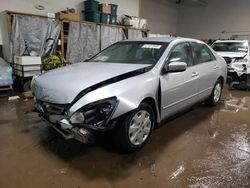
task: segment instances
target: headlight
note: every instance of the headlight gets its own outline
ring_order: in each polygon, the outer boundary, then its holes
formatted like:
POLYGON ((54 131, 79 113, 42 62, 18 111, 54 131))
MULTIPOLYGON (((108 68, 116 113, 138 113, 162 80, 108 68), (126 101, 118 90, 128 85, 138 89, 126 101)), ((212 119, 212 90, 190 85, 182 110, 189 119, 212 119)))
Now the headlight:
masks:
POLYGON ((84 123, 85 118, 82 112, 77 112, 73 114, 70 119, 70 123, 75 124, 80 124, 84 123))
POLYGON ((73 124, 94 126, 96 127, 100 127, 107 124, 108 121, 112 115, 112 114, 114 110, 117 105, 117 101, 116 97, 111 97, 113 98, 110 98, 98 101, 87 105, 83 107, 76 112, 71 116, 70 121, 73 124))

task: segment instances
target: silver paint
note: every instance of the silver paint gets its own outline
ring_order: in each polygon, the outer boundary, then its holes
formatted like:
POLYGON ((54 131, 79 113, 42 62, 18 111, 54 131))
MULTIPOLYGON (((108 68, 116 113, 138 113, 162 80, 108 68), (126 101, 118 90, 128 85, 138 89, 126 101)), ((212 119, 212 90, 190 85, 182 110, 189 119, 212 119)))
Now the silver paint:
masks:
MULTIPOLYGON (((204 63, 187 68, 184 72, 161 74, 162 69, 173 46, 179 43, 188 41, 202 43, 196 39, 174 38, 148 38, 146 39, 139 39, 135 41, 153 41, 170 42, 167 48, 155 66, 148 72, 119 81, 96 89, 88 93, 81 98, 71 107, 67 113, 70 116, 79 109, 86 105, 99 100, 115 96, 118 98, 119 103, 111 119, 118 117, 132 110, 136 109, 145 98, 151 98, 154 100, 157 112, 157 122, 197 102, 206 99, 211 93, 218 78, 221 77, 226 81, 227 69, 224 59, 211 50, 216 58, 216 61, 204 63), (158 92, 161 87, 161 106, 159 106, 158 92)), ((149 66, 148 65, 136 64, 101 63, 84 62, 53 70, 33 79, 32 84, 32 89, 37 99, 53 103, 64 104, 72 102, 75 97, 83 90, 93 85, 116 76, 149 66)))

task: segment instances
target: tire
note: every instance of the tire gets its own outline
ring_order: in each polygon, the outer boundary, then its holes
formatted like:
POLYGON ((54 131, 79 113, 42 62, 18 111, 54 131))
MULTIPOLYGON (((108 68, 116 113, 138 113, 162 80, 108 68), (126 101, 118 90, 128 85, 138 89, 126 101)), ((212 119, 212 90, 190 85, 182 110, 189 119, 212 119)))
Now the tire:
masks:
POLYGON ((222 82, 220 80, 216 80, 218 81, 216 82, 212 92, 209 97, 205 102, 205 104, 209 106, 213 106, 217 105, 221 97, 222 91, 222 82))
POLYGON ((115 142, 118 149, 124 153, 128 153, 140 150, 147 142, 151 134, 155 124, 155 116, 152 108, 149 104, 143 103, 141 103, 139 107, 131 112, 127 114, 119 120, 116 126, 114 133, 115 142))

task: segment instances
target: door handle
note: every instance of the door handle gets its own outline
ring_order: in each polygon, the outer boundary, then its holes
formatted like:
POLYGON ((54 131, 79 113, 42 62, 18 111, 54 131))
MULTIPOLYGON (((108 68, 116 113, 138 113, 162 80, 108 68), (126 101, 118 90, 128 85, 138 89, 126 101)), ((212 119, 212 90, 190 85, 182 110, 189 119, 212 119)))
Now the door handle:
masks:
POLYGON ((198 72, 193 72, 192 75, 192 77, 196 77, 200 75, 199 74, 198 72))

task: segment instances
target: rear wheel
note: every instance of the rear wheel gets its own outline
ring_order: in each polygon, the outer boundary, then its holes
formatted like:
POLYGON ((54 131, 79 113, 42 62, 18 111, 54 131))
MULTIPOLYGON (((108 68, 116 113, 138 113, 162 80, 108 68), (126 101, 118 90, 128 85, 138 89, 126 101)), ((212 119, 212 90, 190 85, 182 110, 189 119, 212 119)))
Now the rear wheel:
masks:
POLYGON ((208 99, 204 102, 208 105, 211 106, 215 106, 219 101, 221 97, 222 91, 222 82, 220 80, 216 80, 218 81, 216 82, 212 92, 208 99))
POLYGON ((116 128, 115 137, 117 145, 121 151, 126 152, 131 152, 136 151, 142 148, 146 143, 151 134, 153 128, 155 123, 155 118, 153 110, 151 106, 145 103, 142 103, 139 107, 123 117, 120 121, 116 128))

